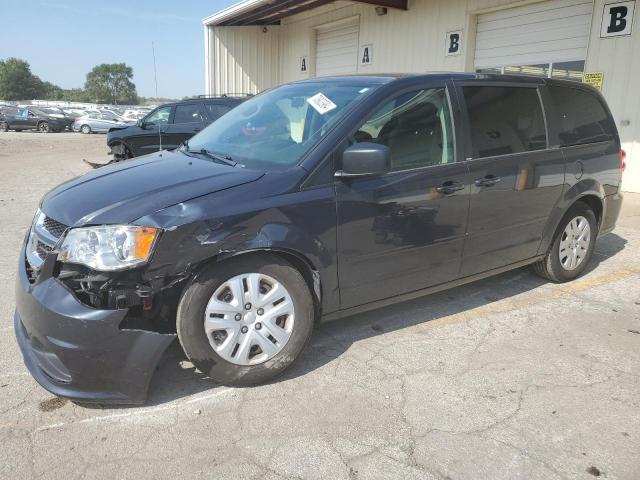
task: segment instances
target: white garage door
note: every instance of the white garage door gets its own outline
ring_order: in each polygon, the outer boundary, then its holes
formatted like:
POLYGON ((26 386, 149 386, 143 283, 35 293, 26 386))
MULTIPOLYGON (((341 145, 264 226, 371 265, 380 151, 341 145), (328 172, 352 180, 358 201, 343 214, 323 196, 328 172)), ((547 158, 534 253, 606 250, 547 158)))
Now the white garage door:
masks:
POLYGON ((359 20, 355 18, 347 21, 317 29, 316 59, 316 76, 322 76, 348 74, 356 73, 357 69, 358 40, 359 30, 359 20))
POLYGON ((557 62, 566 62, 586 59, 593 6, 593 0, 551 0, 519 7, 502 10, 478 16, 475 61, 476 70, 513 65, 524 65, 545 64, 557 62))

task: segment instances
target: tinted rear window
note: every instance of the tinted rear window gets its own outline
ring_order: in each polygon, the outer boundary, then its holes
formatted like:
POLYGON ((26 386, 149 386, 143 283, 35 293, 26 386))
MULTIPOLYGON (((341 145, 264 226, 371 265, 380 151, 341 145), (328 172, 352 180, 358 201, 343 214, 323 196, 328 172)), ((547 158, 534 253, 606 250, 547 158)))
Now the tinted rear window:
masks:
POLYGON ((468 111, 471 140, 474 158, 482 158, 545 149, 547 145, 544 116, 536 88, 514 87, 475 86, 462 88, 468 111))
POLYGON ((205 104, 205 107, 208 113, 209 119, 212 121, 214 121, 225 114, 230 111, 233 107, 227 105, 221 104, 205 104))
POLYGON ((199 123, 203 121, 202 119, 201 106, 200 104, 183 104, 181 105, 177 105, 175 110, 174 117, 174 124, 193 123, 199 123))
POLYGON ((591 143, 609 140, 615 136, 616 130, 612 119, 607 113, 603 105, 597 96, 590 92, 575 88, 560 86, 549 86, 548 90, 554 106, 559 139, 562 145, 570 145, 591 143))

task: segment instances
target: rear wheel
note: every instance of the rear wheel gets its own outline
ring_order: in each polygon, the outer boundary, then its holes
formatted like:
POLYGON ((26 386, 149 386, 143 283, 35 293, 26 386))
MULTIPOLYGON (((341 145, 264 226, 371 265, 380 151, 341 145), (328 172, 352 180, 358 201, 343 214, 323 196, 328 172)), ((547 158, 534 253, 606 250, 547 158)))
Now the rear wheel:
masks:
POLYGON ((37 126, 37 130, 42 133, 49 133, 51 130, 51 128, 48 122, 39 122, 37 126))
POLYGON ((552 244, 545 258, 534 265, 534 269, 539 275, 552 281, 560 283, 575 279, 583 273, 592 257, 597 235, 597 220, 591 208, 582 202, 578 202, 570 208, 558 227, 552 244))
POLYGON ((248 255, 216 264, 205 271, 187 288, 180 302, 177 315, 177 326, 178 336, 186 354, 198 369, 220 383, 231 386, 248 386, 262 383, 280 374, 294 362, 311 336, 314 322, 314 309, 310 291, 302 275, 292 266, 278 257, 270 255, 248 255))
POLYGON ((5 122, 0 122, 0 131, 5 132, 7 132, 9 129, 9 127, 7 123, 5 122))
POLYGON ((88 125, 83 125, 81 128, 81 132, 84 134, 90 134, 91 132, 92 131, 90 126, 88 125))

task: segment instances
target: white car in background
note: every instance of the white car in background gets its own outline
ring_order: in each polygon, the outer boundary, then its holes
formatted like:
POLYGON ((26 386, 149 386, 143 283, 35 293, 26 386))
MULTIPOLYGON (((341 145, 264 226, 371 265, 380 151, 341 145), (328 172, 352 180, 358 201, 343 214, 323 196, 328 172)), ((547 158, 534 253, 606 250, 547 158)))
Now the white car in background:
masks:
POLYGON ((72 127, 74 132, 81 132, 85 134, 96 133, 107 133, 111 128, 120 127, 124 127, 136 122, 126 121, 123 117, 119 117, 111 112, 97 111, 91 111, 86 115, 75 120, 72 127))

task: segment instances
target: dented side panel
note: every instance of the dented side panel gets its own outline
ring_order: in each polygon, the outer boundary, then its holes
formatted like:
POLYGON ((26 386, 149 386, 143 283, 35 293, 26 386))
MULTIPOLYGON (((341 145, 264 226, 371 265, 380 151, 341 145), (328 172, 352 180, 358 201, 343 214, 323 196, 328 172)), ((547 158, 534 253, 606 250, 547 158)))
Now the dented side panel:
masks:
MULTIPOLYGON (((234 189, 230 193, 221 192, 178 204, 137 220, 136 224, 152 226, 164 229, 153 257, 145 272, 148 281, 171 278, 187 278, 209 261, 258 250, 273 250, 290 253, 305 260, 320 279, 322 313, 329 313, 339 308, 339 296, 337 272, 336 217, 335 190, 333 184, 308 190, 261 197, 248 184, 234 189)), ((276 183, 288 187, 287 180, 275 175, 269 180, 267 175, 258 183, 263 190, 274 192, 276 183)))

